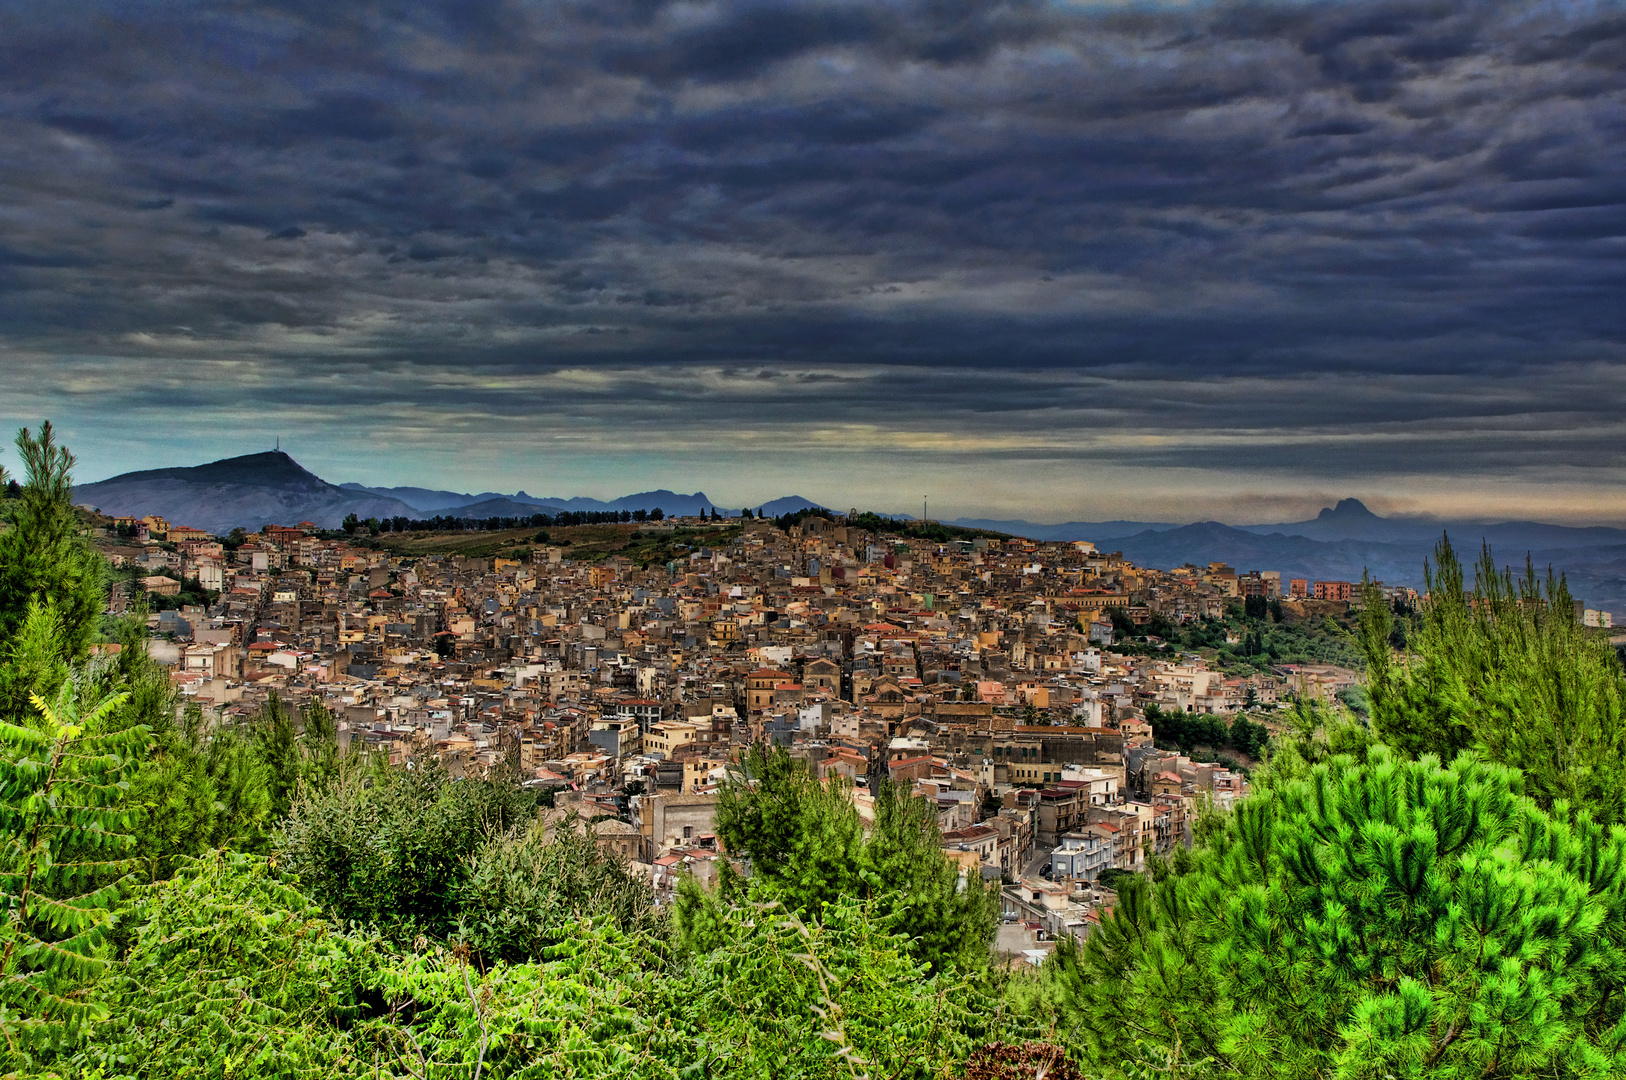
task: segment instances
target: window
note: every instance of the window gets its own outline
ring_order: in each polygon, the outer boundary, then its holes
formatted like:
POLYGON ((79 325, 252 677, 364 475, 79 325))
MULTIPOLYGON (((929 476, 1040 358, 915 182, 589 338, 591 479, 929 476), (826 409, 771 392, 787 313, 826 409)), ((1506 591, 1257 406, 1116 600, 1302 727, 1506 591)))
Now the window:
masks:
POLYGON ((686 840, 692 839, 693 835, 693 826, 685 826, 683 829, 683 838, 686 840))

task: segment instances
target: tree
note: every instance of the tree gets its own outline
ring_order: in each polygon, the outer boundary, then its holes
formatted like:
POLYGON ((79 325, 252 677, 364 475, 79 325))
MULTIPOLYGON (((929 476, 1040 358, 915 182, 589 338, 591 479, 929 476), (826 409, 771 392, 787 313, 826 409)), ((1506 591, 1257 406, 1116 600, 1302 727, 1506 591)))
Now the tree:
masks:
POLYGON ((36 722, 27 726, 0 722, 0 1030, 10 1047, 59 1044, 76 1036, 84 1024, 105 1011, 80 997, 79 988, 109 967, 105 943, 123 878, 133 867, 125 855, 131 845, 121 779, 133 756, 143 750, 146 732, 142 727, 104 733, 99 730, 125 697, 84 698, 74 679, 64 681, 54 703, 35 696, 36 722))
POLYGON ((421 934, 447 940, 458 923, 463 884, 468 880, 471 858, 488 842, 531 820, 536 798, 505 778, 455 780, 434 756, 408 770, 381 765, 369 768, 361 759, 349 760, 325 787, 300 790, 274 844, 279 863, 298 875, 305 893, 331 913, 371 924, 404 941, 421 934))
MULTIPOLYGON (((26 480, 12 509, 11 529, 0 535, 0 657, 9 650, 34 604, 42 608, 54 626, 53 634, 62 662, 71 666, 84 659, 95 637, 105 599, 104 585, 105 563, 80 534, 79 518, 71 502, 73 455, 55 443, 55 431, 47 421, 36 438, 24 427, 15 442, 25 466, 26 480)), ((0 715, 19 716, 26 712, 30 694, 54 695, 55 685, 28 683, 15 670, 0 679, 0 715)))
POLYGON ((1626 676, 1607 641, 1578 627, 1566 583, 1550 573, 1541 581, 1528 563, 1521 579, 1497 568, 1488 546, 1481 551, 1471 596, 1464 588, 1463 569, 1447 538, 1442 540, 1427 576, 1429 599, 1407 643, 1408 653, 1397 656, 1391 646, 1395 615, 1374 588, 1368 585, 1360 639, 1367 663, 1371 719, 1383 740, 1411 757, 1433 754, 1446 761, 1471 748, 1525 772, 1529 793, 1546 807, 1564 801, 1587 809, 1607 824, 1626 822, 1626 676))
POLYGON ((279 819, 288 813, 301 776, 303 761, 294 726, 292 712, 283 705, 278 695, 273 690, 252 729, 255 749, 270 779, 270 795, 273 815, 279 819))
POLYGON ((693 958, 677 990, 683 995, 679 1011, 690 1024, 729 1049, 715 1074, 745 1077, 945 1077, 962 1075, 961 1063, 980 1045, 1019 1030, 990 997, 980 972, 967 970, 925 971, 908 936, 889 927, 880 904, 846 896, 822 910, 817 922, 769 904, 744 904, 721 911, 716 935, 722 944, 693 958))
POLYGON ((732 778, 718 797, 717 834, 730 852, 752 860, 751 898, 758 902, 776 901, 803 918, 817 921, 825 907, 850 896, 869 902, 873 914, 891 931, 910 937, 912 954, 938 971, 947 966, 974 967, 984 964, 997 913, 997 891, 976 880, 962 882, 958 868, 944 857, 933 808, 898 785, 883 782, 876 791, 874 829, 866 841, 848 782, 835 776, 820 780, 781 746, 768 752, 758 745, 747 757, 745 773, 732 778))
POLYGON ((1138 1039, 1245 1076, 1289 1078, 1423 1075, 1453 1077, 1618 1075, 1625 1066, 1626 935, 1622 927, 1626 833, 1608 831, 1567 808, 1548 815, 1521 794, 1517 772, 1464 754, 1446 768, 1431 757, 1406 762, 1379 746, 1364 765, 1344 754, 1277 780, 1235 807, 1208 848, 1194 854, 1188 872, 1124 883, 1117 906, 1078 950, 1063 942, 1047 967, 1048 990, 1075 1047, 1107 1067, 1134 1056, 1138 1039))
POLYGON ((792 759, 782 746, 769 751, 756 744, 745 758, 744 771, 719 792, 716 821, 717 835, 729 852, 751 860, 753 874, 774 885, 791 911, 816 911, 822 904, 859 891, 859 853, 863 843, 861 824, 846 789, 839 783, 826 783, 813 776, 802 761, 792 759))
POLYGON ((598 919, 614 923, 623 933, 659 935, 664 928, 648 881, 634 876, 623 862, 606 853, 591 830, 572 815, 556 829, 545 829, 535 822, 490 841, 468 856, 467 873, 455 889, 458 912, 456 936, 487 961, 543 961, 548 949, 576 932, 583 920, 598 919))
POLYGON ((303 733, 301 742, 302 758, 302 784, 306 787, 322 788, 339 774, 340 764, 337 719, 320 699, 314 699, 302 709, 303 733))
POLYGON ((649 515, 649 519, 653 521, 663 521, 665 516, 662 510, 658 506, 650 511, 649 515))
POLYGON ((223 1076, 310 1079, 377 1074, 356 1060, 358 1048, 345 1033, 362 1015, 366 978, 382 964, 376 940, 341 932, 262 858, 217 851, 183 863, 175 877, 137 893, 122 913, 123 963, 112 968, 93 988, 102 1019, 66 1064, 63 1075, 153 1078, 223 1076))
POLYGON ((1269 730, 1261 723, 1252 721, 1245 715, 1238 715, 1233 721, 1230 727, 1227 741, 1231 747, 1253 759, 1257 760, 1261 758, 1269 738, 1269 730))

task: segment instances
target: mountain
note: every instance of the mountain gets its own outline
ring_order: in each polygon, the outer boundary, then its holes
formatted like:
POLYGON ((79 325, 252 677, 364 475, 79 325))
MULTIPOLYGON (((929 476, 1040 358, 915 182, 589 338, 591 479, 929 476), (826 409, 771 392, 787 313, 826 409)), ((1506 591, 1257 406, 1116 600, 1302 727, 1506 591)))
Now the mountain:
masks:
POLYGON ((353 482, 338 485, 348 491, 369 493, 382 497, 398 499, 420 512, 419 516, 452 514, 466 517, 527 515, 540 512, 549 513, 564 509, 570 500, 535 498, 521 490, 511 495, 490 491, 474 494, 407 486, 399 487, 370 487, 353 482), (512 507, 506 510, 493 510, 488 513, 472 513, 469 508, 498 501, 510 503, 512 507))
POLYGON ((1275 533, 1321 540, 1370 540, 1384 542, 1421 539, 1430 535, 1436 537, 1442 528, 1436 522, 1413 519, 1388 519, 1376 515, 1357 499, 1347 498, 1338 501, 1335 506, 1322 509, 1314 520, 1300 522, 1237 526, 1244 531, 1266 534, 1275 533))
POLYGON ((536 514, 556 514, 563 508, 557 505, 527 501, 501 496, 496 496, 440 512, 456 517, 475 519, 498 517, 526 517, 536 514))
POLYGON ((474 496, 447 491, 407 486, 403 487, 369 487, 351 481, 338 486, 348 491, 371 494, 379 497, 397 499, 423 514, 443 513, 481 500, 482 496, 474 496))
POLYGON ((1530 521, 1483 522, 1463 519, 1405 518, 1385 518, 1375 514, 1354 498, 1342 499, 1333 507, 1323 509, 1315 519, 1299 522, 1237 526, 1242 530, 1264 534, 1277 533, 1330 541, 1352 539, 1386 542, 1437 542, 1442 534, 1449 534, 1457 546, 1476 546, 1482 540, 1496 549, 1583 548, 1626 543, 1626 529, 1603 527, 1573 527, 1530 521))
POLYGON ((1112 539, 1110 546, 1138 565, 1167 569, 1190 563, 1224 562, 1239 570, 1278 570, 1285 578, 1299 578, 1359 581, 1364 571, 1391 584, 1421 584, 1423 558, 1429 549, 1410 545, 1357 540, 1320 541, 1301 536, 1262 535, 1211 521, 1160 531, 1147 531, 1131 536, 1112 539))
MULTIPOLYGON (((1588 548, 1626 543, 1626 529, 1603 527, 1573 527, 1529 521, 1486 522, 1415 517, 1386 518, 1376 514, 1357 499, 1347 497, 1309 521, 1228 526, 1240 531, 1262 535, 1278 534, 1329 542, 1348 540, 1388 543, 1424 543, 1430 547, 1447 533, 1458 547, 1472 549, 1482 540, 1496 549, 1520 550, 1588 548)), ((1046 541, 1088 540, 1099 543, 1149 532, 1169 532, 1182 527, 1174 523, 1126 521, 1039 523, 1022 520, 957 518, 947 524, 994 530, 1046 541)))
MULTIPOLYGON (((418 487, 371 487, 357 483, 330 484, 301 467, 286 453, 274 451, 220 460, 199 466, 131 472, 75 488, 75 501, 110 514, 158 514, 178 525, 192 525, 220 535, 238 526, 254 530, 266 524, 293 524, 307 520, 325 528, 337 528, 346 516, 420 519, 440 515, 470 518, 516 517, 572 511, 628 511, 661 509, 666 516, 694 516, 714 508, 705 493, 683 494, 664 489, 642 492, 607 501, 583 497, 566 498, 534 497, 521 490, 510 495, 493 492, 470 494, 418 487)), ((768 514, 779 514, 818 503, 793 495, 760 505, 768 514)))
MULTIPOLYGON (((1259 533, 1214 522, 1204 522, 1163 531, 1146 531, 1132 536, 1112 539, 1109 546, 1136 564, 1165 570, 1189 563, 1225 562, 1238 571, 1277 570, 1287 579, 1360 581, 1363 573, 1392 585, 1424 587, 1423 566, 1432 556, 1437 537, 1391 541, 1351 539, 1317 540, 1305 536, 1259 533)), ((1626 614, 1626 544, 1531 548, 1491 544, 1498 564, 1522 573, 1526 556, 1542 575, 1549 567, 1565 576, 1572 595, 1589 606, 1626 614)), ((1452 539, 1460 554, 1469 564, 1477 556, 1476 541, 1460 535, 1452 539)))
MULTIPOLYGON (((799 496, 788 496, 772 500, 753 508, 753 513, 760 511, 768 517, 774 517, 807 508, 828 509, 818 502, 799 496)), ((727 512, 729 517, 737 515, 739 511, 727 512)))
POLYGON ((581 511, 626 511, 662 509, 664 516, 692 516, 712 510, 713 504, 704 493, 698 492, 691 495, 683 495, 664 488, 630 495, 617 499, 604 501, 583 497, 564 499, 549 498, 547 501, 565 509, 581 511))
MULTIPOLYGON (((555 513, 561 510, 610 512, 662 509, 663 516, 693 516, 713 509, 713 504, 701 493, 689 496, 662 490, 632 495, 610 501, 579 498, 549 500, 543 503, 522 501, 523 491, 512 498, 500 496, 454 508, 455 516, 470 518, 525 516, 538 513, 555 513)), ((754 509, 773 516, 820 504, 798 496, 790 496, 773 500, 754 509)), ((739 517, 740 511, 717 508, 726 517, 739 517)))
POLYGON ((1133 535, 1148 531, 1160 531, 1176 529, 1178 525, 1174 523, 1129 521, 1081 522, 1076 521, 1057 524, 1040 524, 1017 519, 1012 520, 960 518, 945 522, 945 524, 1005 533, 1042 541, 1104 540, 1133 535))
POLYGON ((74 501, 112 515, 160 515, 176 525, 190 525, 221 535, 238 526, 253 530, 268 524, 295 524, 306 520, 326 528, 337 528, 348 514, 365 517, 416 516, 419 512, 401 500, 333 486, 301 467, 287 453, 272 451, 220 460, 199 466, 131 472, 74 488, 74 501))
MULTIPOLYGON (((661 509, 667 516, 692 516, 712 509, 714 504, 702 492, 686 495, 663 489, 638 493, 607 501, 584 497, 535 497, 521 490, 511 495, 494 492, 465 494, 442 490, 412 487, 376 488, 354 483, 340 485, 347 490, 398 499, 421 512, 418 516, 451 513, 462 517, 518 516, 540 513, 554 513, 560 510, 585 511, 626 511, 661 509), (483 509, 487 505, 505 508, 483 509)), ((796 506, 809 505, 811 501, 795 498, 796 506)))
POLYGON ((1043 540, 1090 540, 1104 550, 1119 550, 1134 563, 1164 570, 1188 563, 1226 562, 1238 570, 1278 570, 1286 578, 1359 581, 1363 572, 1391 584, 1424 585, 1423 568, 1442 534, 1448 534, 1461 556, 1471 564, 1481 543, 1489 544, 1499 563, 1520 569, 1527 555, 1541 573, 1549 566, 1566 575, 1573 595, 1592 606, 1626 614, 1626 530, 1606 527, 1574 527, 1527 521, 1484 522, 1423 518, 1387 518, 1374 513, 1357 499, 1346 497, 1308 521, 1232 526, 1212 521, 1180 526, 1164 523, 1121 521, 1038 524, 1021 520, 957 519, 949 524, 988 529, 1043 540))

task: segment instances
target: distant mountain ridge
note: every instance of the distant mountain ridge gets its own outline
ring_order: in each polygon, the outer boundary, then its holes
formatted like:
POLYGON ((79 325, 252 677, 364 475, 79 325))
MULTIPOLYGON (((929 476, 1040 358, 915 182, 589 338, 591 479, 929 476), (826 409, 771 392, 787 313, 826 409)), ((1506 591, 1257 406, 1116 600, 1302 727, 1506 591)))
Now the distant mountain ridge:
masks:
MULTIPOLYGON (((1481 522, 1469 520, 1414 518, 1385 518, 1374 513, 1356 498, 1346 498, 1307 521, 1226 526, 1240 531, 1264 535, 1298 536, 1320 541, 1365 540, 1380 542, 1425 541, 1432 545, 1444 533, 1477 539, 1482 538, 1496 547, 1544 548, 1585 547, 1626 543, 1626 529, 1606 527, 1573 527, 1530 521, 1481 522)), ((994 529, 1041 540, 1089 540, 1097 542, 1150 532, 1167 532, 1184 527, 1174 523, 1143 521, 1069 522, 1051 525, 1023 521, 961 518, 947 524, 994 529)))
MULTIPOLYGON (((221 535, 238 526, 254 530, 269 524, 295 524, 307 520, 323 528, 338 528, 346 516, 421 519, 442 515, 467 518, 518 517, 574 511, 649 511, 659 508, 666 516, 694 516, 715 508, 702 491, 687 495, 664 489, 642 492, 607 501, 585 498, 534 498, 522 490, 510 495, 488 492, 473 495, 418 487, 375 488, 353 483, 333 485, 305 469, 280 450, 218 460, 197 466, 154 469, 127 473, 75 487, 74 501, 113 515, 160 515, 176 525, 190 525, 221 535)), ((799 496, 786 496, 760 506, 773 515, 820 504, 799 496)), ((740 510, 715 507, 722 514, 738 517, 740 510)))
POLYGON ((1566 575, 1573 595, 1591 606, 1626 614, 1626 528, 1574 527, 1527 521, 1484 523, 1469 521, 1381 517, 1352 497, 1322 510, 1315 519, 1297 522, 1233 526, 1211 521, 1177 526, 1166 523, 1122 521, 1041 525, 1028 522, 957 519, 948 524, 995 529, 1042 540, 1089 540, 1106 550, 1119 550, 1135 564, 1165 570, 1189 563, 1226 562, 1238 570, 1279 570, 1285 578, 1359 581, 1363 573, 1391 584, 1423 585, 1423 567, 1442 535, 1448 534, 1461 556, 1472 561, 1481 543, 1489 544, 1499 564, 1521 567, 1527 555, 1541 573, 1549 566, 1566 575))
MULTIPOLYGON (((411 487, 369 487, 353 482, 339 485, 346 490, 399 499, 416 508, 424 515, 445 514, 463 517, 519 516, 537 513, 554 513, 560 511, 628 511, 661 509, 667 516, 694 516, 714 509, 726 516, 738 516, 740 508, 717 507, 702 491, 687 495, 664 489, 642 492, 607 501, 583 497, 535 497, 521 490, 509 495, 492 492, 465 494, 442 490, 411 487)), ((785 496, 751 508, 775 515, 821 504, 800 496, 785 496)))

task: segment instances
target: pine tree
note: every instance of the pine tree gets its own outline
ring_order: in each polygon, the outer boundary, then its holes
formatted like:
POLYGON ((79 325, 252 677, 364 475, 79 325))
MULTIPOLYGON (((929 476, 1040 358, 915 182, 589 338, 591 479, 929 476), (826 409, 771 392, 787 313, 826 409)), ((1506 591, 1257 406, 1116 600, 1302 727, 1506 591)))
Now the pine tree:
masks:
POLYGON ((1626 822, 1626 672, 1604 637, 1589 634, 1574 620, 1573 603, 1564 580, 1550 573, 1542 581, 1528 563, 1521 579, 1497 567, 1488 547, 1481 550, 1472 595, 1464 588, 1463 569, 1448 540, 1442 540, 1428 574, 1429 597, 1402 656, 1393 650, 1394 617, 1379 595, 1370 589, 1360 635, 1367 661, 1372 722, 1386 742, 1412 757, 1431 752, 1446 761, 1471 747, 1524 772, 1530 794, 1547 807, 1562 801, 1585 807, 1604 823, 1626 822))
POLYGON ((816 911, 821 904, 858 890, 859 853, 863 842, 861 824, 847 792, 838 783, 824 784, 780 746, 769 751, 758 745, 748 753, 742 772, 719 793, 716 821, 717 835, 729 852, 750 860, 754 874, 773 884, 791 911, 816 911))
POLYGON ((937 970, 952 962, 965 971, 985 964, 999 908, 997 886, 985 886, 978 874, 963 880, 959 867, 944 857, 934 807, 924 799, 913 797, 899 784, 882 783, 876 793, 874 830, 862 850, 860 875, 866 886, 863 895, 873 899, 873 909, 884 913, 885 928, 913 940, 915 953, 937 970))
POLYGON ((53 610, 62 623, 69 660, 83 659, 93 639, 104 600, 104 562, 80 534, 79 519, 71 504, 73 455, 56 444, 53 427, 47 421, 36 438, 25 427, 15 440, 27 477, 12 508, 12 527, 0 537, 0 646, 9 641, 21 627, 31 604, 37 603, 53 610))
POLYGON ((132 758, 144 748, 146 732, 143 728, 93 734, 124 701, 123 693, 99 700, 82 698, 77 683, 67 679, 53 703, 34 696, 39 721, 34 727, 0 722, 0 962, 0 1028, 13 1046, 59 1044, 74 1037, 100 1010, 80 997, 79 988, 109 966, 103 945, 124 878, 133 867, 126 854, 132 843, 122 777, 132 758))
MULTIPOLYGON (((937 970, 954 962, 966 968, 983 965, 997 915, 997 893, 978 880, 962 882, 957 868, 944 855, 933 808, 900 786, 884 782, 876 791, 874 829, 866 840, 849 782, 835 775, 820 780, 781 746, 769 751, 757 746, 748 756, 744 774, 735 777, 719 795, 716 832, 728 851, 752 861, 751 898, 757 902, 776 901, 803 918, 818 920, 823 909, 846 898, 865 900, 890 931, 911 939, 915 957, 937 970)), ((709 917, 699 910, 677 914, 679 924, 703 925, 709 917)))
POLYGON ((301 783, 306 787, 323 787, 337 776, 342 763, 339 754, 337 719, 320 699, 314 699, 302 709, 303 733, 301 741, 303 758, 301 783))
POLYGON ((273 815, 278 818, 286 816, 291 806, 301 775, 303 763, 291 712, 273 690, 253 728, 255 749, 270 778, 270 795, 273 815))
POLYGON ((1548 815, 1521 794, 1516 772, 1463 754, 1447 769, 1434 760, 1404 761, 1378 746, 1364 766, 1339 755, 1243 801, 1185 873, 1127 882, 1116 907, 1080 949, 1062 948, 1046 971, 1065 1031, 1100 1065, 1133 1058, 1137 1039, 1244 1076, 1292 1078, 1425 1075, 1451 1077, 1620 1075, 1626 1064, 1626 892, 1626 833, 1606 830, 1563 807, 1548 815))

